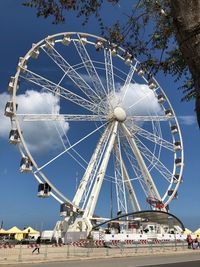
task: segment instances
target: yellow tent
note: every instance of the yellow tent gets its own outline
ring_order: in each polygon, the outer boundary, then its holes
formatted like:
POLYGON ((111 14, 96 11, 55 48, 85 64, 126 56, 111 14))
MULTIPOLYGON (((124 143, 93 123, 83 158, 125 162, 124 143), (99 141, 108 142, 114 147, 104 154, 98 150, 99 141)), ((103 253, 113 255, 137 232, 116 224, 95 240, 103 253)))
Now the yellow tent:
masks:
POLYGON ((199 235, 200 237, 200 228, 198 228, 194 233, 195 235, 199 235))
POLYGON ((7 234, 7 231, 2 228, 0 230, 0 234, 4 234, 2 235, 7 234))
POLYGON ((15 239, 19 240, 23 239, 23 233, 20 229, 15 226, 6 231, 7 234, 13 234, 15 238, 15 239))
POLYGON ((34 234, 32 235, 36 234, 39 234, 39 231, 36 230, 31 227, 28 227, 22 231, 22 233, 27 234, 34 234))
POLYGON ((192 233, 192 231, 187 228, 185 228, 184 234, 187 235, 192 233))
POLYGON ((15 226, 11 228, 6 231, 8 234, 13 234, 22 233, 22 231, 17 227, 15 226))

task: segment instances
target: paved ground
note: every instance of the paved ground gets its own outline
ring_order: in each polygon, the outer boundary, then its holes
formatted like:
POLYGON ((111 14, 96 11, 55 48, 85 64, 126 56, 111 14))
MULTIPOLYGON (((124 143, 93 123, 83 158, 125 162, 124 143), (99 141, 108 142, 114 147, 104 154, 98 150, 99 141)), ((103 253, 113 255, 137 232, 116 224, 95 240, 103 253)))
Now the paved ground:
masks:
MULTIPOLYGON (((20 266, 26 267, 30 267, 31 265, 35 267, 95 267, 135 267, 150 266, 155 267, 159 266, 166 267, 195 267, 200 266, 200 251, 194 251, 194 253, 178 253, 170 255, 171 254, 165 255, 152 255, 150 256, 140 255, 132 257, 113 258, 101 259, 91 259, 67 260, 67 259, 63 262, 51 262, 47 263, 43 262, 33 264, 33 261, 30 266, 30 264, 24 263, 20 263, 20 266)), ((9 264, 9 267, 16 267, 18 264, 9 264)), ((2 264, 2 267, 6 265, 2 264)))

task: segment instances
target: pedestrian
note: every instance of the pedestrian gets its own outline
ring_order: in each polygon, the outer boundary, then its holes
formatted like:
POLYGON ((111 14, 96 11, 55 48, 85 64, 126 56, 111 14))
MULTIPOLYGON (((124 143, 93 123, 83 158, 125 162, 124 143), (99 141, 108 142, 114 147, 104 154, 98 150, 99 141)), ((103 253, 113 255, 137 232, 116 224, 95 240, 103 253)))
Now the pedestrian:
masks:
POLYGON ((32 254, 37 250, 38 250, 38 255, 40 252, 40 246, 41 240, 41 236, 38 236, 37 240, 36 241, 36 246, 34 250, 33 249, 32 254))
POLYGON ((197 237, 198 247, 200 250, 200 236, 198 234, 197 237))
POLYGON ((191 236, 192 235, 187 235, 187 237, 188 249, 194 248, 193 247, 193 240, 191 236))
POLYGON ((198 248, 198 244, 197 237, 193 242, 192 247, 193 249, 197 249, 198 248))

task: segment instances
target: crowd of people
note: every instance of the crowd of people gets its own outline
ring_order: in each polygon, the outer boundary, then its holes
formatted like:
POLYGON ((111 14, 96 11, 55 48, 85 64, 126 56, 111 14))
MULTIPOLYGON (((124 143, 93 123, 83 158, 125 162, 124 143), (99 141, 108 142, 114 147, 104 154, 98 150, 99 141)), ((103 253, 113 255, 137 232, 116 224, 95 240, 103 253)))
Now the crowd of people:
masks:
POLYGON ((187 236, 188 249, 200 249, 200 237, 198 234, 197 236, 194 240, 190 234, 188 235, 187 236))

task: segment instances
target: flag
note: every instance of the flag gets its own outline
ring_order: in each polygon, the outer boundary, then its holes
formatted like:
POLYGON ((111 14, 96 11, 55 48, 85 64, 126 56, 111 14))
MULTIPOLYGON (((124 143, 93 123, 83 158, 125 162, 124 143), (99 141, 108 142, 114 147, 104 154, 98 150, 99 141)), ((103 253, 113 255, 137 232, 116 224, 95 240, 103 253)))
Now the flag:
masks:
POLYGON ((2 229, 3 225, 3 221, 2 219, 0 229, 2 229))

